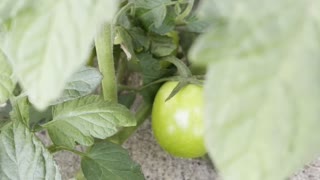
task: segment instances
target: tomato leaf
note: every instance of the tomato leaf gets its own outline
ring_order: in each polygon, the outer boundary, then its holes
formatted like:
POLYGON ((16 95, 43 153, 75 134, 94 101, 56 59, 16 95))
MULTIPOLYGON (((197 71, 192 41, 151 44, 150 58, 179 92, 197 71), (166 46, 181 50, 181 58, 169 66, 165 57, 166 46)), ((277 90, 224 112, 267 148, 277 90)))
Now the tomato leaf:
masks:
POLYGON ((10 96, 15 86, 15 83, 12 77, 12 69, 6 58, 6 57, 0 49, 0 65, 1 63, 0 70, 1 74, 0 75, 0 104, 2 104, 6 102, 10 96))
POLYGON ((98 143, 93 146, 82 159, 81 164, 82 170, 87 180, 111 179, 118 180, 128 180, 126 179, 135 180, 143 180, 144 178, 139 165, 132 161, 126 150, 119 145, 108 142, 104 142, 102 143, 98 143))
POLYGON ((141 20, 144 27, 149 31, 150 31, 163 35, 173 30, 175 26, 175 21, 176 15, 174 11, 174 7, 168 6, 161 6, 157 8, 159 9, 154 10, 155 12, 149 10, 143 9, 137 9, 137 17, 141 20), (158 23, 162 22, 161 23, 161 24, 158 23))
POLYGON ((209 22, 205 20, 198 19, 196 16, 193 15, 189 17, 186 22, 187 28, 189 32, 204 33, 208 27, 209 26, 209 22))
POLYGON ((7 26, 8 31, 5 33, 4 42, 1 42, 1 46, 11 63, 18 81, 29 96, 29 100, 39 109, 45 109, 51 101, 57 98, 61 93, 67 81, 71 76, 75 72, 84 64, 90 53, 94 37, 103 23, 107 21, 110 21, 116 9, 117 1, 110 1, 102 0, 90 1, 82 0, 78 1, 68 0, 61 1, 50 0, 38 2, 33 6, 15 16, 7 26))
POLYGON ((56 180, 60 180, 61 178, 58 168, 54 161, 52 156, 45 148, 42 143, 38 140, 36 136, 29 131, 22 123, 17 121, 12 123, 4 128, 0 135, 0 179, 37 179, 56 180))
POLYGON ((133 43, 134 47, 135 50, 138 51, 143 49, 145 50, 149 49, 150 44, 150 40, 146 35, 146 34, 141 28, 137 27, 132 27, 128 32, 132 38, 133 43))
POLYGON ((174 43, 173 39, 167 36, 162 36, 153 34, 155 35, 151 36, 151 51, 155 56, 160 57, 167 56, 171 54, 177 49, 177 45, 174 43))
MULTIPOLYGON (((170 73, 170 71, 165 69, 161 66, 160 61, 159 59, 155 59, 151 54, 146 53, 142 53, 138 55, 138 57, 142 71, 143 77, 143 84, 145 85, 154 81, 164 76, 165 75, 170 73)), ((155 95, 160 86, 160 84, 155 84, 144 89, 140 92, 146 102, 152 102, 155 95)))
POLYGON ((141 18, 145 19, 149 19, 154 22, 152 24, 155 28, 159 28, 162 24, 162 23, 164 20, 166 16, 167 10, 166 6, 162 5, 157 7, 156 7, 149 11, 148 11, 141 15, 141 18))
POLYGON ((72 76, 70 80, 68 80, 66 86, 65 86, 62 94, 58 99, 51 103, 49 104, 53 105, 61 103, 81 97, 92 93, 98 86, 101 82, 102 76, 98 69, 90 67, 82 67, 81 69, 74 74, 72 76))
POLYGON ((144 19, 149 19, 149 21, 152 21, 151 27, 152 26, 156 27, 154 28, 159 28, 162 24, 166 16, 167 12, 167 8, 166 6, 171 3, 171 0, 138 0, 134 1, 136 7, 139 8, 148 9, 140 16, 144 19))
POLYGON ((134 5, 139 8, 150 9, 156 8, 160 6, 165 6, 171 3, 171 0, 130 0, 132 1, 136 4, 134 5))
POLYGON ((18 13, 27 8, 27 7, 32 5, 34 0, 25 0, 19 1, 5 0, 1 0, 0 5, 0 24, 5 21, 12 17, 16 16, 18 13))
POLYGON ((121 105, 104 101, 102 97, 95 95, 87 96, 63 103, 58 105, 53 108, 53 120, 43 125, 47 129, 52 140, 56 145, 60 145, 73 148, 75 145, 75 141, 83 145, 89 146, 94 143, 93 137, 103 139, 111 136, 117 132, 120 127, 134 126, 137 123, 134 117, 128 109, 121 105))
POLYGON ((154 58, 151 54, 147 53, 142 53, 138 55, 139 63, 140 61, 143 77, 143 83, 146 84, 151 82, 157 79, 162 76, 165 72, 164 68, 163 70, 160 63, 158 59, 154 58))
POLYGON ((136 93, 132 92, 125 92, 127 93, 123 93, 118 96, 118 102, 123 105, 127 107, 129 109, 130 109, 134 102, 136 98, 136 93))
POLYGON ((1 129, 10 122, 10 117, 9 113, 11 112, 12 108, 10 104, 6 104, 5 106, 0 107, 0 132, 1 134, 1 129))
POLYGON ((30 105, 29 110, 30 124, 29 122, 31 130, 35 130, 36 127, 37 129, 37 125, 42 124, 43 124, 52 120, 52 106, 50 106, 46 109, 41 111, 37 110, 35 107, 31 106, 30 105))
POLYGON ((22 123, 27 127, 29 128, 29 124, 30 120, 29 115, 29 106, 28 102, 27 97, 21 96, 23 97, 20 97, 14 98, 13 105, 13 109, 10 113, 10 118, 20 122, 21 123, 22 123))
POLYGON ((121 47, 126 54, 126 55, 129 60, 133 58, 134 60, 136 57, 136 55, 134 49, 133 42, 132 38, 126 29, 120 26, 117 26, 115 31, 116 31, 123 41, 122 40, 121 47))
POLYGON ((225 180, 237 180, 241 179, 250 180, 281 180, 286 178, 303 165, 319 154, 320 146, 320 140, 318 136, 318 129, 320 114, 320 43, 319 39, 320 13, 315 7, 320 7, 319 1, 308 2, 296 0, 267 1, 255 0, 244 1, 215 1, 216 5, 211 11, 215 8, 225 20, 225 25, 221 27, 215 27, 200 37, 189 55, 196 64, 209 64, 209 71, 205 85, 206 115, 205 123, 206 131, 206 144, 210 155, 225 180))
POLYGON ((119 16, 117 21, 115 25, 120 25, 125 28, 127 29, 131 28, 132 25, 129 17, 128 14, 124 13, 121 13, 119 16))
POLYGON ((6 118, 0 117, 0 134, 2 130, 2 128, 4 128, 10 121, 10 120, 6 118))

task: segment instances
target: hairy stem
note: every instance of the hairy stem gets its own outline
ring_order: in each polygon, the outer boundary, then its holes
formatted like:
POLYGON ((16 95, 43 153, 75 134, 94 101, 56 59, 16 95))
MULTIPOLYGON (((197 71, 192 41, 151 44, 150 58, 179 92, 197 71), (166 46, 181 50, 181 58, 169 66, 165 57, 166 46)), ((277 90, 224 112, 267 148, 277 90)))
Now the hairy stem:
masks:
POLYGON ((51 153, 55 153, 59 151, 65 150, 73 153, 78 155, 82 157, 86 156, 86 154, 80 151, 73 149, 71 149, 67 147, 60 146, 54 145, 52 145, 48 147, 48 151, 51 153))
POLYGON ((125 61, 125 59, 121 58, 120 58, 118 62, 117 76, 117 79, 118 83, 122 83, 125 77, 127 69, 127 65, 125 61))
POLYGON ((130 9, 133 5, 133 3, 129 3, 127 4, 120 9, 116 14, 113 20, 113 24, 117 24, 117 23, 119 20, 120 16, 130 9))
POLYGON ((183 24, 184 20, 191 12, 194 4, 194 0, 189 0, 189 2, 187 6, 183 12, 176 18, 177 23, 179 24, 183 24))
POLYGON ((95 43, 99 68, 103 76, 102 83, 102 90, 105 101, 106 100, 114 102, 117 102, 117 86, 115 70, 113 52, 113 30, 112 25, 108 25, 110 24, 104 26, 102 30, 98 35, 95 40, 95 43))

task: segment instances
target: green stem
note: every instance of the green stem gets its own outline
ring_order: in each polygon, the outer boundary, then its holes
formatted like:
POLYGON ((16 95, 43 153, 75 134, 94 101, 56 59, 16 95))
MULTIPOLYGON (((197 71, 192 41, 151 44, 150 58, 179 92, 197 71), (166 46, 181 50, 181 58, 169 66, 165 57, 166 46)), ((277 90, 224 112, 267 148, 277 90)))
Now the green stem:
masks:
POLYGON ((124 128, 119 132, 115 135, 107 139, 110 140, 112 142, 119 144, 123 144, 137 129, 150 115, 151 114, 152 106, 150 103, 144 102, 140 105, 140 106, 136 113, 137 125, 132 127, 126 127, 124 128))
POLYGON ((113 20, 113 24, 118 24, 116 23, 120 20, 119 19, 121 16, 123 14, 130 9, 133 4, 134 3, 129 3, 127 4, 120 9, 116 14, 113 20))
POLYGON ((102 90, 105 101, 106 100, 114 102, 117 102, 117 87, 115 71, 113 52, 113 30, 112 25, 107 24, 109 25, 105 25, 100 34, 96 37, 95 42, 96 49, 99 68, 103 76, 102 83, 102 90))
POLYGON ((188 78, 186 77, 190 77, 192 76, 192 72, 190 70, 187 66, 187 65, 183 63, 183 61, 175 57, 167 56, 168 57, 163 57, 162 60, 167 61, 175 65, 178 71, 178 74, 183 77, 188 78))
POLYGON ((137 92, 137 93, 152 85, 169 81, 179 81, 186 80, 186 82, 193 84, 203 85, 203 80, 204 82, 205 76, 203 75, 196 75, 189 77, 175 76, 167 77, 156 80, 145 85, 140 87, 134 87, 120 84, 118 85, 118 89, 122 91, 123 90, 135 92, 137 92))
POLYGON ((86 154, 80 151, 73 149, 71 149, 67 147, 60 146, 54 145, 52 145, 48 147, 48 150, 50 153, 54 153, 59 151, 64 150, 71 152, 78 155, 82 157, 85 157, 86 155, 86 154))
POLYGON ((189 15, 192 10, 194 4, 194 0, 190 0, 190 1, 187 6, 185 10, 180 14, 179 15, 176 19, 177 24, 182 24, 184 23, 184 19, 189 15))
POLYGON ((127 65, 125 61, 125 59, 121 58, 120 58, 118 63, 117 76, 116 74, 117 78, 117 81, 120 83, 122 83, 124 79, 127 69, 127 65))

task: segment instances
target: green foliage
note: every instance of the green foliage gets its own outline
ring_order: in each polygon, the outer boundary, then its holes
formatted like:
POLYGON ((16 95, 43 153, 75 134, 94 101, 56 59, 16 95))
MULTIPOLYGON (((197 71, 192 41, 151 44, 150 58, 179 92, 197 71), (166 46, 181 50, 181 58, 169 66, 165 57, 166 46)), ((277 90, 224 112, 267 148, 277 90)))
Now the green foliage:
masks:
MULTIPOLYGON (((172 7, 166 7, 170 10, 165 10, 168 12, 162 21, 162 23, 160 26, 156 26, 154 22, 154 18, 158 16, 161 16, 161 14, 153 14, 145 13, 145 10, 139 10, 138 8, 137 13, 138 17, 137 18, 141 20, 141 22, 145 28, 149 31, 159 34, 163 35, 173 30, 175 26, 175 19, 176 15, 174 12, 172 7)), ((159 12, 154 12, 157 13, 161 13, 161 11, 159 12)))
MULTIPOLYGON (((83 157, 82 168, 88 179, 107 179, 114 177, 113 179, 144 179, 139 166, 130 159, 128 153, 118 145, 107 143, 105 139, 122 130, 126 136, 120 136, 128 138, 136 127, 127 132, 124 127, 131 127, 137 124, 136 118, 127 107, 117 103, 117 90, 112 96, 113 102, 106 101, 99 95, 91 95, 99 92, 99 86, 102 81, 102 74, 109 77, 106 71, 112 72, 112 76, 116 77, 113 64, 106 64, 105 58, 101 58, 101 47, 110 47, 109 57, 113 58, 113 31, 107 32, 101 28, 106 22, 110 23, 119 3, 115 1, 106 1, 102 0, 90 1, 81 0, 77 1, 68 0, 64 1, 56 1, 52 0, 37 2, 32 0, 14 1, 5 0, 0 2, 0 179, 45 179, 60 180, 61 176, 51 154, 60 150, 67 150, 81 155, 85 155, 73 149, 76 144, 91 146, 87 154, 83 157), (50 137, 54 144, 47 149, 37 138, 35 132, 47 129, 50 137), (93 62, 98 55, 99 68, 91 67, 85 67, 84 64, 89 61, 93 62), (97 36, 99 31, 111 42, 107 44, 97 36), (100 175, 91 170, 106 170, 100 175), (102 139, 100 144, 94 144, 95 138, 102 139), (95 49, 91 48, 95 40, 95 49), (93 54, 93 50, 97 50, 97 54, 93 54)), ((115 18, 112 25, 123 40, 120 47, 138 63, 137 54, 149 52, 151 47, 151 41, 147 29, 136 25, 136 21, 132 19, 131 13, 126 12, 115 18)), ((107 85, 116 90, 116 82, 103 81, 102 86, 107 85)), ((164 10, 162 18, 166 17, 166 10, 164 10)), ((163 24, 158 20, 157 25, 163 24)), ((120 54, 119 58, 125 57, 120 54)), ((135 92, 132 97, 136 96, 135 92)), ((129 101, 133 102, 134 98, 129 101)))
POLYGON ((29 125, 31 129, 35 131, 37 129, 35 128, 40 128, 39 125, 50 121, 52 120, 52 106, 49 107, 45 110, 41 111, 37 110, 34 106, 30 105, 29 104, 28 110, 29 108, 29 118, 30 120, 29 125))
POLYGON ((0 179, 61 179, 50 153, 65 149, 82 156, 82 169, 87 179, 144 179, 140 167, 130 159, 127 152, 119 146, 106 141, 122 143, 129 137, 148 116, 156 93, 163 82, 170 80, 180 81, 168 97, 171 98, 187 84, 202 84, 203 74, 208 70, 205 80, 205 109, 206 146, 221 175, 227 180, 281 180, 287 178, 295 170, 319 153, 320 143, 317 133, 320 115, 320 35, 320 1, 284 0, 276 1, 260 0, 228 0, 224 1, 208 0, 129 0, 125 1, 87 0, 42 1, 26 0, 1 0, 0 5, 0 179), (37 138, 34 133, 47 129, 54 144, 49 148, 50 154, 37 138), (77 145, 88 146, 88 152, 79 152, 73 149, 77 145), (140 102, 139 94, 143 96, 143 101, 139 107, 131 106, 140 102), (203 71, 198 76, 194 76, 199 69, 203 71), (89 64, 94 67, 84 67, 85 63, 89 64), (137 110, 134 115, 129 109, 137 110), (32 173, 40 177, 31 177, 32 173))
MULTIPOLYGON (((168 71, 167 71, 164 69, 162 67, 158 59, 153 58, 151 54, 146 53, 138 55, 138 58, 140 61, 141 66, 143 75, 143 80, 144 84, 147 84, 152 82, 156 80, 165 75, 168 71)), ((151 86, 141 91, 141 93, 145 100, 149 102, 152 102, 156 93, 160 86, 161 85, 158 84, 151 86)))
POLYGON ((121 42, 122 48, 126 53, 128 59, 134 59, 136 58, 135 53, 135 49, 132 38, 126 29, 120 26, 119 26, 115 28, 115 30, 123 41, 121 42))
POLYGON ((153 21, 152 25, 156 28, 159 28, 164 20, 166 16, 166 12, 167 10, 165 5, 161 5, 146 11, 141 14, 140 18, 145 19, 152 18, 148 20, 150 21, 148 22, 153 21))
POLYGON ((205 85, 206 113, 205 125, 206 129, 206 144, 210 155, 225 180, 257 180, 281 180, 286 178, 303 165, 311 160, 319 153, 320 141, 318 134, 320 99, 320 50, 319 36, 320 18, 320 12, 314 8, 320 6, 318 1, 307 2, 298 0, 266 1, 251 0, 247 1, 212 1, 206 1, 202 7, 201 12, 207 12, 212 11, 219 12, 217 19, 224 21, 224 25, 216 26, 200 37, 192 49, 190 56, 195 63, 208 65, 209 71, 205 85), (205 3, 215 3, 214 7, 205 3))
POLYGON ((103 143, 98 143, 93 146, 82 158, 81 165, 84 175, 87 180, 101 180, 105 179, 120 180, 128 180, 126 179, 135 180, 142 180, 145 178, 141 172, 140 166, 132 161, 127 151, 120 146, 109 142, 105 142, 103 143))
POLYGON ((43 145, 37 138, 25 125, 18 121, 8 124, 5 129, 1 132, 0 137, 0 180, 25 179, 35 179, 56 180, 60 180, 61 178, 60 174, 51 154, 47 151, 43 145))
POLYGON ((209 24, 206 20, 202 20, 195 16, 191 16, 189 19, 188 17, 187 26, 188 31, 192 32, 201 33, 206 32, 207 28, 208 28, 209 24))
MULTIPOLYGON (((129 64, 132 69, 139 69, 142 75, 143 85, 150 83, 164 77, 172 75, 174 71, 169 67, 170 63, 166 62, 161 62, 162 58, 169 56, 175 56, 179 48, 179 38, 178 32, 173 30, 177 24, 184 26, 187 31, 189 23, 194 23, 198 22, 198 19, 194 17, 189 17, 188 14, 180 18, 178 23, 176 22, 178 18, 183 11, 179 12, 173 10, 181 6, 183 10, 187 8, 188 2, 181 1, 161 0, 152 1, 148 0, 138 0, 136 1, 130 1, 133 5, 133 9, 129 10, 128 5, 124 6, 122 10, 128 10, 126 11, 119 11, 117 21, 115 29, 117 42, 119 42, 123 50, 130 61, 129 64), (173 33, 177 33, 172 36, 169 35, 173 33)), ((155 94, 161 85, 157 84, 149 87, 142 90, 141 93, 146 101, 152 102, 155 94)))
POLYGON ((162 24, 166 17, 167 13, 167 5, 168 5, 172 4, 171 0, 136 0, 135 2, 135 6, 138 8, 142 8, 143 10, 142 12, 141 10, 140 18, 146 21, 148 21, 149 26, 147 27, 149 28, 153 27, 157 28, 161 27, 162 24))
POLYGON ((149 49, 150 43, 151 40, 147 37, 146 33, 144 32, 142 28, 138 27, 134 27, 130 29, 128 33, 129 33, 132 38, 134 47, 137 52, 141 52, 140 51, 149 49))
POLYGON ((91 48, 93 39, 100 26, 106 21, 110 21, 116 9, 117 1, 110 1, 100 0, 88 2, 84 0, 76 1, 69 0, 63 1, 48 0, 39 2, 37 4, 18 14, 6 24, 7 30, 4 38, 4 42, 0 43, 3 50, 11 64, 17 78, 19 82, 28 94, 29 100, 39 109, 44 109, 54 100, 59 97, 67 81, 85 62, 89 55, 91 48))
POLYGON ((151 36, 151 41, 152 41, 151 45, 151 49, 150 49, 152 54, 157 57, 162 57, 171 55, 176 49, 177 47, 178 46, 174 43, 173 38, 171 38, 167 36, 162 36, 156 35, 158 36, 151 36))
POLYGON ((5 103, 9 98, 14 88, 15 84, 15 83, 12 77, 12 71, 11 67, 2 51, 0 49, 0 73, 1 71, 0 78, 0 104, 5 103))
POLYGON ((19 121, 19 122, 24 124, 27 127, 29 127, 30 120, 29 115, 29 107, 28 103, 27 98, 22 96, 23 97, 19 97, 15 98, 12 104, 13 104, 13 108, 11 112, 10 113, 10 117, 12 120, 19 121))
POLYGON ((130 108, 134 102, 136 98, 136 94, 133 92, 127 92, 129 93, 124 93, 119 95, 118 100, 119 103, 127 107, 128 108, 130 108))
POLYGON ((0 3, 0 24, 12 17, 16 16, 17 14, 28 7, 30 7, 33 5, 34 1, 35 0, 23 0, 19 1, 7 0, 2 0, 0 3))
POLYGON ((130 0, 133 1, 136 7, 141 8, 147 9, 151 9, 151 10, 160 6, 164 6, 172 4, 171 0, 130 0))
POLYGON ((1 132, 2 127, 6 126, 10 121, 10 116, 9 114, 12 109, 12 107, 8 105, 5 106, 0 108, 0 134, 1 132))
POLYGON ((49 104, 54 105, 71 100, 91 94, 98 86, 101 82, 102 77, 100 73, 96 68, 88 67, 82 67, 75 73, 72 76, 67 82, 62 93, 58 99, 51 103, 49 104))
POLYGON ((94 142, 93 137, 103 139, 113 135, 118 131, 120 127, 134 126, 136 123, 134 117, 128 109, 121 105, 104 101, 102 96, 90 95, 92 96, 87 96, 63 103, 58 105, 53 108, 53 120, 43 125, 43 127, 47 128, 52 141, 57 145, 69 147, 71 148, 75 146, 75 141, 83 145, 91 146, 94 142))

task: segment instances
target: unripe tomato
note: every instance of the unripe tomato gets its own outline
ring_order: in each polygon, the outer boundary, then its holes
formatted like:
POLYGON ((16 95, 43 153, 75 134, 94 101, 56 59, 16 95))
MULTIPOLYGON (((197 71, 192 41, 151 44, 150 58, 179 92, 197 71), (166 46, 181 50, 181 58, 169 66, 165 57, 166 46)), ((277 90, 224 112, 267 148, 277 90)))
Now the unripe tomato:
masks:
POLYGON ((198 85, 190 84, 184 87, 173 97, 167 101, 165 101, 166 99, 178 83, 179 82, 166 82, 158 91, 154 101, 152 113, 152 127, 154 135, 157 141, 162 148, 169 153, 177 157, 192 158, 203 156, 206 152, 204 144, 203 105, 203 87, 198 85))

